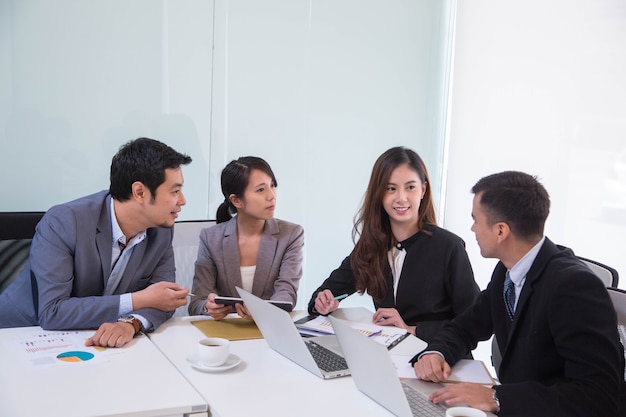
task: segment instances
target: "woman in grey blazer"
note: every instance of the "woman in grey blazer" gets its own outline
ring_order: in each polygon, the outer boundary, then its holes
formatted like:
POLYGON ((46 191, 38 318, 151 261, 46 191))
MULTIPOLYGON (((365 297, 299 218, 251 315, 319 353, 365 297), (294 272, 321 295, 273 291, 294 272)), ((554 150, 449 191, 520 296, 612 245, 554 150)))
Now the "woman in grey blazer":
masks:
MULTIPOLYGON (((261 158, 248 156, 231 161, 221 173, 221 186, 225 199, 216 212, 217 225, 203 230, 200 235, 200 242, 193 281, 192 296, 188 311, 192 315, 207 314, 218 320, 223 318, 233 310, 231 306, 215 303, 215 296, 239 297, 235 287, 243 288, 264 299, 287 301, 296 304, 297 291, 302 272, 303 228, 299 225, 273 218, 275 209, 277 181, 269 165, 261 158)), ((235 310, 241 317, 252 318, 243 304, 235 304, 235 310)))

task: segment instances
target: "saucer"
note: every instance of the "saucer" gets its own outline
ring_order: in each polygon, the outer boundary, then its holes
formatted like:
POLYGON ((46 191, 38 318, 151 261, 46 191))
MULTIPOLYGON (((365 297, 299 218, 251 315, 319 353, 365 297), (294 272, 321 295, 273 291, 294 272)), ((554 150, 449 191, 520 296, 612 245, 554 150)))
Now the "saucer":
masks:
POLYGON ((241 363, 241 358, 234 354, 230 354, 227 360, 222 365, 216 366, 209 366, 200 361, 198 357, 197 352, 188 356, 187 360, 191 365, 195 369, 202 372, 219 372, 227 370, 235 367, 241 363))

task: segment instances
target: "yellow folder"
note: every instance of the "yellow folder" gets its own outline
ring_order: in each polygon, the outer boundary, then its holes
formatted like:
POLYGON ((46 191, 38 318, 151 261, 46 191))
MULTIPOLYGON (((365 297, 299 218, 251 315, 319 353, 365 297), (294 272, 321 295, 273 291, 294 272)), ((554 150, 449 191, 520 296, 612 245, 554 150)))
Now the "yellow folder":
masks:
POLYGON ((218 337, 227 339, 232 341, 236 340, 257 339, 263 337, 256 324, 252 321, 241 318, 227 318, 222 320, 204 320, 192 321, 192 324, 198 328, 206 337, 218 337))

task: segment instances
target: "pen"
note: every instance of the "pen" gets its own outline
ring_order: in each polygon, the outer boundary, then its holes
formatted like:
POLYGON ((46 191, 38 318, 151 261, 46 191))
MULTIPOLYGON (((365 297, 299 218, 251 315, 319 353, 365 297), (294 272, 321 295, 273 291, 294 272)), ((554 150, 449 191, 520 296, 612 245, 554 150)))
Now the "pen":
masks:
MULTIPOLYGON (((189 297, 193 297, 196 295, 190 292, 186 295, 189 297)), ((167 288, 168 290, 175 291, 175 290, 171 288, 167 288)))
POLYGON ((348 294, 343 294, 341 295, 336 296, 332 299, 335 300, 337 300, 338 301, 343 299, 349 296, 348 294))
POLYGON ((382 329, 380 330, 379 330, 375 332, 369 334, 368 337, 373 337, 378 335, 382 333, 382 329))

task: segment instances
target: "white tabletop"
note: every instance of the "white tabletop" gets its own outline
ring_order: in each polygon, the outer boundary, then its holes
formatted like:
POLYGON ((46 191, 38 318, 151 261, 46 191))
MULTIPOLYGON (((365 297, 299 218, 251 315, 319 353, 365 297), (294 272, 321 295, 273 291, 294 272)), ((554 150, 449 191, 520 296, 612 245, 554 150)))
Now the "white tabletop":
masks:
POLYGON ((312 374, 271 349, 264 339, 237 341, 231 343, 231 353, 242 358, 242 363, 235 368, 217 373, 205 373, 193 369, 186 358, 195 352, 197 342, 205 337, 201 331, 191 324, 191 321, 205 319, 202 315, 193 317, 176 317, 171 319, 150 335, 151 339, 207 401, 213 415, 221 417, 294 415, 299 417, 340 416, 357 415, 361 417, 374 416, 392 416, 389 412, 360 392, 354 384, 351 377, 345 377, 329 380, 324 380, 312 374))
MULTIPOLYGON (((92 360, 74 363, 61 362, 56 359, 59 349, 47 350, 36 342, 43 340, 49 341, 59 340, 64 332, 47 332, 38 327, 19 328, 0 329, 0 416, 18 417, 23 416, 69 417, 110 416, 207 416, 207 403, 147 337, 140 335, 123 348, 97 352, 92 360)), ((94 331, 69 333, 78 338, 92 335, 94 331)))

